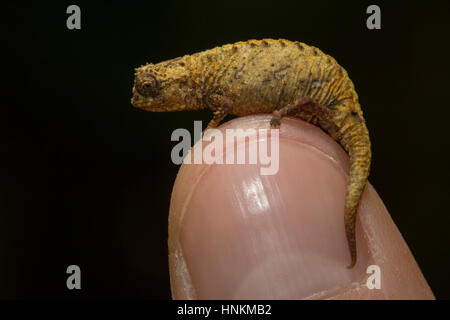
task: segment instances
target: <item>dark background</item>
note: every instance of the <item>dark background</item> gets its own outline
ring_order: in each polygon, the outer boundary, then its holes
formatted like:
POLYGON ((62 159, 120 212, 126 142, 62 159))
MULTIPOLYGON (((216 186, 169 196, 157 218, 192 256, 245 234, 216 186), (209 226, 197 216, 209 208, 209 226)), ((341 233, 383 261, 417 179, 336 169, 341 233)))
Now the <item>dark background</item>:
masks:
POLYGON ((170 161, 171 132, 180 126, 193 131, 193 120, 210 120, 210 112, 150 113, 133 108, 130 104, 134 68, 149 62, 156 62, 242 40, 266 38, 282 38, 301 41, 318 47, 335 58, 348 72, 356 87, 369 129, 373 146, 373 164, 370 178, 407 242, 437 298, 450 299, 450 228, 449 181, 450 175, 448 37, 449 2, 401 2, 381 4, 382 30, 366 29, 366 7, 377 2, 307 1, 210 1, 169 1, 96 5, 80 2, 82 30, 67 30, 66 25, 68 2, 52 6, 2 4, 2 50, 3 54, 0 111, 0 298, 170 298, 167 255, 167 220, 171 189, 179 168, 170 161), (82 272, 82 291, 67 291, 65 270, 70 263, 80 265, 82 272))

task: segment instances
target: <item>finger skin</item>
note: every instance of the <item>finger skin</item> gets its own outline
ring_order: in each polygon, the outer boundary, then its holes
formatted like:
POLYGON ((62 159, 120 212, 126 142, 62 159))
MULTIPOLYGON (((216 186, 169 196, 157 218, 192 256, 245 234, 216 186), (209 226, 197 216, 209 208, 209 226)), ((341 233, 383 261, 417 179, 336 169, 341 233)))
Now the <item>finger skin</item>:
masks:
MULTIPOLYGON (((348 157, 338 144, 318 128, 298 119, 287 118, 282 120, 280 131, 280 169, 274 180, 284 177, 278 184, 286 192, 276 207, 271 203, 261 217, 266 217, 270 223, 261 224, 264 234, 276 234, 275 239, 255 254, 262 254, 253 260, 254 255, 234 255, 237 248, 255 248, 246 237, 250 228, 259 228, 256 222, 242 227, 246 223, 235 204, 221 187, 235 183, 241 177, 245 180, 251 167, 215 165, 182 165, 173 188, 169 218, 169 260, 172 295, 174 299, 390 299, 435 299, 415 260, 378 195, 369 183, 365 189, 360 206, 356 230, 357 248, 359 257, 356 266, 350 270, 345 268, 349 258, 343 222, 343 212, 346 183, 349 166, 348 157), (381 289, 369 289, 366 284, 369 275, 366 270, 369 265, 378 265, 381 272, 381 289), (315 282, 306 287, 305 282, 323 269, 319 262, 328 255, 332 257, 325 274, 333 274, 328 278, 320 276, 315 282), (277 262, 286 258, 278 252, 284 252, 284 246, 302 254, 303 260, 297 257, 288 259, 281 267, 277 262), (318 213, 323 205, 332 206, 329 218, 321 220, 318 213), (310 230, 299 235, 298 228, 288 227, 295 224, 301 226, 311 221, 310 230), (260 267, 255 261, 268 261, 271 255, 271 267, 260 267), (304 190, 298 194, 289 190, 290 185, 296 184, 296 190, 304 190), (233 261, 224 268, 219 261, 233 261), (239 171, 238 178, 233 178, 233 171, 239 171), (254 272, 248 271, 254 267, 263 271, 254 272), (245 230, 239 234, 233 234, 234 230, 245 230), (286 183, 285 179, 292 179, 292 183, 286 183), (322 194, 326 187, 326 196, 322 194), (279 210, 281 204, 285 210, 279 210), (272 242, 275 249, 270 249, 272 242)), ((269 128, 270 115, 256 115, 236 119, 225 124, 219 128, 269 128)))

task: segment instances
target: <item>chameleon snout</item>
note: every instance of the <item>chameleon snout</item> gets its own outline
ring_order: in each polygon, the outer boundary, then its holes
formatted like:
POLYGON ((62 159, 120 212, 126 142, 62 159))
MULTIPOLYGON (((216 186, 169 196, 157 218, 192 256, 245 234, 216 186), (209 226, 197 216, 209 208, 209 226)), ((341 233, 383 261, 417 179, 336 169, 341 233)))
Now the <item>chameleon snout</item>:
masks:
POLYGON ((154 103, 153 98, 149 97, 145 97, 140 94, 136 88, 137 87, 133 87, 132 92, 131 104, 135 107, 143 109, 149 109, 154 103))
POLYGON ((137 92, 136 88, 134 87, 133 86, 132 93, 131 104, 135 107, 139 107, 139 103, 141 102, 142 98, 137 92))

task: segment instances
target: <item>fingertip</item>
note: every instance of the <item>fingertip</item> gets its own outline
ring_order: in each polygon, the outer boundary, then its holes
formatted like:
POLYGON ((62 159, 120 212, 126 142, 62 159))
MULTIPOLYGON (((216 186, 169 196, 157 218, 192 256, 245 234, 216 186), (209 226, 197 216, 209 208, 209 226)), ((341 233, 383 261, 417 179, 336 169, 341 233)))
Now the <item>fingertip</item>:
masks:
MULTIPOLYGON (((401 283, 391 283, 388 276, 384 283, 392 288, 369 292, 366 286, 367 275, 366 270, 370 264, 380 264, 384 273, 389 272, 395 252, 385 256, 388 244, 379 235, 391 235, 392 241, 403 242, 404 246, 396 246, 404 251, 407 247, 402 238, 393 232, 396 228, 379 198, 369 191, 365 191, 360 210, 361 219, 357 223, 357 241, 358 261, 348 266, 349 256, 343 221, 343 212, 346 187, 346 175, 349 165, 347 156, 340 146, 320 129, 297 119, 283 118, 280 133, 279 171, 274 175, 261 177, 258 165, 212 165, 200 164, 182 165, 174 185, 169 220, 169 257, 172 294, 175 299, 286 299, 342 297, 348 299, 375 297, 394 298, 401 292, 401 283)), ((270 115, 257 115, 235 119, 221 126, 220 130, 235 128, 270 128, 270 115)), ((414 259, 410 253, 403 257, 409 266, 414 265, 414 259)), ((426 287, 426 281, 418 276, 414 281, 426 287)), ((417 267, 412 273, 422 275, 417 267)))

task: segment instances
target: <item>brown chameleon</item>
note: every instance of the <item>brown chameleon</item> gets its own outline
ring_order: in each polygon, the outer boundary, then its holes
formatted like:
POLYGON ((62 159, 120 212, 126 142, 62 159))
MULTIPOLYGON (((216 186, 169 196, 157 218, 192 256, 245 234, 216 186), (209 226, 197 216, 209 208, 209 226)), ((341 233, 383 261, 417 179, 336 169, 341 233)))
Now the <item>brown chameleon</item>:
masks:
POLYGON ((272 113, 271 127, 279 127, 282 116, 293 115, 319 126, 343 146, 349 155, 351 164, 346 195, 344 220, 346 234, 351 255, 351 264, 347 267, 352 268, 356 262, 356 245, 355 232, 356 216, 361 196, 368 178, 371 159, 371 150, 368 132, 353 84, 346 72, 335 60, 318 49, 300 42, 281 40, 263 39, 229 44, 209 50, 154 64, 148 64, 135 70, 135 79, 131 103, 136 107, 155 112, 190 110, 209 108, 214 111, 214 115, 207 128, 214 128, 229 114, 240 116, 259 113, 272 113))

